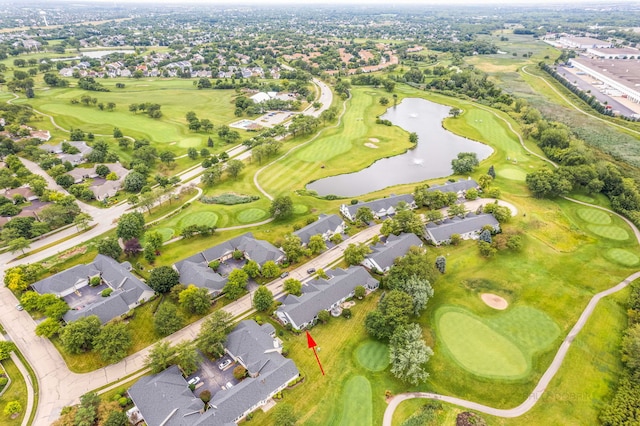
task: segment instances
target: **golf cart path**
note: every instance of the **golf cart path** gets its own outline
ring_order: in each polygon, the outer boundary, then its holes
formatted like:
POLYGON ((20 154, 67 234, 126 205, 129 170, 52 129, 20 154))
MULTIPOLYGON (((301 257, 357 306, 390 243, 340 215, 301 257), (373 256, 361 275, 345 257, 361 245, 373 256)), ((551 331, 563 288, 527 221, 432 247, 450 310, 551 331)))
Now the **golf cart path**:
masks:
MULTIPOLYGON (((553 378, 561 367, 570 347, 578 333, 582 330, 601 299, 626 288, 629 284, 640 277, 640 271, 631 275, 614 286, 598 293, 593 296, 575 324, 564 339, 551 363, 526 400, 516 407, 509 409, 501 409, 492 407, 460 398, 427 392, 414 392, 399 394, 391 399, 384 413, 383 426, 392 426, 393 413, 400 403, 406 400, 418 398, 437 400, 498 417, 509 418, 519 417, 532 409, 544 393, 553 378)), ((568 197, 562 197, 570 202, 598 209, 615 215, 625 221, 633 231, 637 241, 640 243, 640 230, 627 218, 611 210, 604 207, 584 202, 568 197)), ((522 147, 531 154, 558 168, 554 162, 530 150, 525 144, 520 134, 514 130, 509 121, 487 108, 479 107, 492 113, 507 124, 509 128, 518 138, 522 147)))

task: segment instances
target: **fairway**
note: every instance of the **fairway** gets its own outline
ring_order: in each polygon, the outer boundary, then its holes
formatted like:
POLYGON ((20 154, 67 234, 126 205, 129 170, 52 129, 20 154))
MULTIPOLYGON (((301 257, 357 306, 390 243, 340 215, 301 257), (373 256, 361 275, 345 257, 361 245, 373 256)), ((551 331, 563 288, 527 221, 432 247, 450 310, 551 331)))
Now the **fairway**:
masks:
POLYGON ((576 195, 571 195, 571 197, 577 200, 588 203, 592 203, 596 200, 593 198, 585 195, 579 194, 574 194, 576 195))
POLYGON ((238 221, 242 223, 251 223, 256 222, 261 219, 267 216, 267 212, 261 209, 252 208, 245 210, 241 211, 237 216, 238 221))
POLYGON ((616 248, 612 248, 605 253, 605 257, 610 260, 624 266, 635 266, 639 260, 638 256, 627 250, 623 249, 616 248))
POLYGON ((624 229, 620 227, 616 226, 590 225, 586 227, 592 232, 597 235, 610 239, 620 241, 627 240, 629 237, 628 232, 624 229))
POLYGON ((197 213, 192 213, 185 216, 180 220, 179 225, 180 229, 183 229, 189 226, 194 225, 203 226, 201 225, 210 226, 215 226, 218 220, 218 215, 213 212, 195 212, 197 213))
POLYGON ((366 369, 375 372, 384 370, 389 364, 389 355, 388 346, 378 341, 368 341, 359 345, 356 350, 356 356, 359 364, 366 369))
POLYGON ((582 208, 576 211, 580 218, 589 223, 597 225, 607 225, 611 223, 611 217, 605 212, 600 210, 587 208, 582 208))
POLYGON ((373 420, 372 411, 372 396, 371 385, 367 378, 360 376, 354 376, 348 380, 342 392, 343 408, 341 417, 338 426, 368 425, 372 425, 373 420))
POLYGON ((294 204, 293 207, 294 214, 303 214, 307 212, 308 211, 308 207, 306 205, 300 204, 294 204))
POLYGON ((437 329, 444 345, 454 360, 467 370, 477 375, 494 379, 514 379, 524 377, 528 374, 531 366, 523 353, 516 344, 506 337, 495 331, 473 315, 462 310, 446 310, 437 320, 437 329))
POLYGON ((519 169, 508 167, 500 170, 499 174, 497 174, 497 176, 506 178, 507 179, 519 181, 525 181, 526 179, 526 173, 523 171, 519 169))

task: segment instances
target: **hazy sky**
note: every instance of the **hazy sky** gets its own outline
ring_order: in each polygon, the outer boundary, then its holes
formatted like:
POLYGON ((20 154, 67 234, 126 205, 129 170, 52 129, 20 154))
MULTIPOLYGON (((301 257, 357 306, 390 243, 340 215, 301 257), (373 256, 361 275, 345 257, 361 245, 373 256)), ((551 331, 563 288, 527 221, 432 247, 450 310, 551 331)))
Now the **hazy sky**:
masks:
POLYGON ((386 0, 270 0, 266 1, 254 0, 85 0, 78 3, 111 3, 115 4, 128 3, 170 3, 174 4, 187 3, 220 4, 236 5, 243 4, 255 4, 259 5, 282 4, 292 4, 300 6, 306 4, 314 5, 323 4, 331 4, 342 5, 355 4, 362 5, 371 4, 382 5, 386 4, 391 6, 401 4, 412 4, 416 5, 423 4, 449 5, 454 4, 489 4, 493 5, 498 4, 508 5, 517 4, 527 4, 531 5, 542 4, 562 4, 580 6, 597 4, 604 6, 609 6, 624 3, 628 4, 633 3, 640 4, 640 0, 538 0, 396 0, 392 1, 386 0))

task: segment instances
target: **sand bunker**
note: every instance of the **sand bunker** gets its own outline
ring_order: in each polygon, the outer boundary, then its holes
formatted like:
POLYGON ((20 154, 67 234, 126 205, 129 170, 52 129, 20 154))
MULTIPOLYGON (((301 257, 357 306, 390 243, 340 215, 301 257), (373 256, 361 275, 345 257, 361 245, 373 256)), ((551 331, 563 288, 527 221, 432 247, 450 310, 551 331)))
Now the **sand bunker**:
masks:
POLYGON ((369 141, 375 143, 381 142, 378 140, 380 139, 375 138, 369 138, 369 141))
POLYGON ((364 144, 365 146, 370 148, 377 149, 378 147, 378 146, 372 143, 367 142, 367 143, 364 144))
POLYGON ((503 298, 494 294, 488 293, 481 294, 481 299, 490 307, 494 309, 501 310, 505 310, 508 306, 508 302, 503 298))

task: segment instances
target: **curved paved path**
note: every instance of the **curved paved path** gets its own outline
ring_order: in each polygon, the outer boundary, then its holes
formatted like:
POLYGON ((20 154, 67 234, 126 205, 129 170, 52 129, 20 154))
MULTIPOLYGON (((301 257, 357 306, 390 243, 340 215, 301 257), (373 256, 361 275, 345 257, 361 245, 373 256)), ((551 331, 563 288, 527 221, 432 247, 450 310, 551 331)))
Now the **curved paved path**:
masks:
MULTIPOLYGON (((574 339, 583 328, 601 299, 621 290, 640 277, 640 271, 631 275, 613 287, 595 294, 591 299, 577 321, 561 344, 553 360, 526 400, 516 407, 509 409, 500 409, 488 406, 475 402, 459 398, 427 392, 417 392, 405 393, 394 396, 390 401, 384 413, 383 426, 392 426, 393 412, 402 401, 417 398, 438 400, 498 417, 509 418, 519 417, 532 409, 543 394, 549 384, 560 368, 574 339)), ((633 231, 636 238, 640 244, 640 230, 627 218, 607 208, 573 199, 569 197, 562 197, 567 200, 579 204, 602 210, 619 217, 625 221, 633 231)), ((558 168, 554 162, 530 150, 525 144, 520 134, 514 130, 509 121, 489 109, 480 107, 491 112, 506 123, 511 131, 517 136, 522 146, 526 151, 558 168)))

